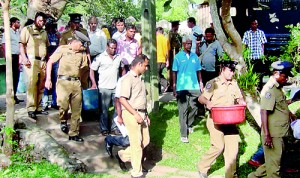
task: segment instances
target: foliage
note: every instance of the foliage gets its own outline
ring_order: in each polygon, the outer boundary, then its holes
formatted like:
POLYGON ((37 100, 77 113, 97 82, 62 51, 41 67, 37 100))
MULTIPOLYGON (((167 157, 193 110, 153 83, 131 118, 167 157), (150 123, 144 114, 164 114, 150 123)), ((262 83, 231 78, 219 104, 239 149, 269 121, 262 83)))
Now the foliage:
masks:
MULTIPOLYGON (((28 0, 11 0, 10 3, 10 11, 11 17, 16 17, 20 19, 24 19, 26 17, 27 11, 27 4, 28 0)), ((3 23, 3 18, 0 18, 0 25, 3 25, 4 21, 3 23)), ((0 13, 3 14, 2 8, 0 8, 0 13)))
POLYGON ((5 121, 6 117, 5 118, 5 114, 0 113, 0 122, 3 121, 5 121))
POLYGON ((243 57, 245 61, 247 66, 247 70, 241 74, 239 75, 241 76, 236 77, 240 88, 243 91, 245 91, 250 94, 253 95, 257 94, 257 92, 256 88, 258 85, 259 81, 259 77, 257 73, 253 72, 253 66, 250 61, 252 60, 248 58, 250 50, 248 49, 244 49, 243 53, 243 57))
POLYGON ((102 0, 94 1, 96 0, 85 0, 84 3, 85 4, 84 9, 86 12, 86 14, 92 15, 104 18, 107 24, 111 23, 112 18, 116 17, 120 17, 127 18, 132 15, 136 20, 140 20, 141 18, 141 0, 139 0, 137 4, 135 4, 131 1, 116 0, 112 1, 102 0))
POLYGON ((299 73, 300 71, 300 45, 299 47, 300 41, 300 23, 296 24, 298 25, 287 25, 286 27, 290 29, 290 33, 291 33, 290 39, 288 43, 289 44, 284 47, 283 46, 284 51, 282 55, 280 55, 280 59, 289 61, 294 63, 294 72, 299 73))
POLYGON ((196 10, 196 9, 191 10, 191 6, 193 5, 197 5, 203 3, 203 0, 157 0, 156 3, 156 20, 158 21, 164 19, 169 21, 176 20, 181 20, 179 21, 185 20, 189 17, 191 16, 195 16, 196 10))
MULTIPOLYGON (((16 132, 13 128, 5 126, 2 128, 1 129, 0 134, 11 135, 15 134, 16 132)), ((6 142, 14 146, 18 145, 17 144, 17 143, 16 141, 11 139, 9 140, 10 139, 5 139, 5 143, 6 142)))

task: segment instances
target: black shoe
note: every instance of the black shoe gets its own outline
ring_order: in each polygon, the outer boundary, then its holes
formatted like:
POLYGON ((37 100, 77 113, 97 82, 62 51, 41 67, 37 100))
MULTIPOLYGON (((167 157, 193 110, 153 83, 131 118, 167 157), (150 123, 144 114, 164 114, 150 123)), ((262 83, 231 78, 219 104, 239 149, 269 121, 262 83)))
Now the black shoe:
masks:
POLYGON ((13 99, 15 100, 15 104, 19 104, 20 102, 24 102, 24 100, 21 100, 17 98, 13 99))
POLYGON ((104 136, 106 136, 110 133, 107 131, 103 131, 100 133, 104 136))
POLYGON ((147 173, 151 172, 152 170, 151 169, 147 169, 143 167, 142 168, 142 172, 147 173))
POLYGON ((122 133, 117 129, 113 130, 110 132, 112 135, 122 135, 122 133))
POLYGON ((51 105, 51 108, 58 110, 59 110, 59 106, 55 105, 51 105))
POLYGON ((71 140, 79 142, 83 142, 84 140, 80 137, 77 135, 75 136, 69 136, 69 140, 71 140))
POLYGON ((48 115, 48 112, 44 110, 40 110, 42 111, 37 111, 34 113, 39 114, 48 115))
POLYGON ((35 112, 33 111, 29 111, 28 114, 29 117, 33 119, 36 119, 37 117, 35 112))
POLYGON ((61 122, 61 131, 67 134, 68 134, 69 128, 68 130, 67 122, 61 122))
POLYGON ((112 152, 113 146, 108 144, 105 139, 105 148, 108 154, 112 159, 113 157, 112 152))
POLYGON ((126 172, 129 171, 125 164, 120 158, 118 154, 116 154, 115 157, 117 158, 119 165, 119 166, 121 169, 121 170, 126 172))

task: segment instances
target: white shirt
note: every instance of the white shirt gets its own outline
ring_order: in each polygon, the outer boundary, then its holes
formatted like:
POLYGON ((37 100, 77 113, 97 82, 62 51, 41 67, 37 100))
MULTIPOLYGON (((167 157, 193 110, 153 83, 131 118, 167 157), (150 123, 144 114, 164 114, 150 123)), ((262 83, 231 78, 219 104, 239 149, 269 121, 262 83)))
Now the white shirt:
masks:
POLYGON ((88 34, 90 39, 91 45, 89 47, 91 56, 95 56, 99 54, 104 52, 106 48, 107 42, 107 38, 105 34, 102 30, 98 29, 94 30, 96 31, 92 31, 88 30, 88 34))
POLYGON ((196 39, 197 39, 193 34, 196 33, 200 35, 201 34, 203 34, 203 32, 200 27, 195 25, 192 29, 192 33, 190 36, 192 40, 192 43, 191 52, 195 53, 196 51, 196 39))
POLYGON ((113 34, 112 39, 118 40, 119 39, 125 37, 126 32, 125 28, 121 34, 119 31, 118 31, 113 34))
POLYGON ((112 59, 107 52, 108 51, 104 51, 104 52, 97 56, 90 66, 91 69, 95 71, 98 71, 99 75, 98 88, 112 89, 116 89, 115 88, 117 84, 119 73, 119 68, 122 67, 121 64, 121 58, 116 54, 112 59))
MULTIPOLYGON (((20 39, 20 34, 18 30, 16 31, 15 31, 11 28, 10 27, 10 31, 11 45, 11 53, 14 54, 20 54, 20 45, 19 47, 20 39)), ((5 33, 3 33, 2 42, 2 44, 5 44, 5 33)))

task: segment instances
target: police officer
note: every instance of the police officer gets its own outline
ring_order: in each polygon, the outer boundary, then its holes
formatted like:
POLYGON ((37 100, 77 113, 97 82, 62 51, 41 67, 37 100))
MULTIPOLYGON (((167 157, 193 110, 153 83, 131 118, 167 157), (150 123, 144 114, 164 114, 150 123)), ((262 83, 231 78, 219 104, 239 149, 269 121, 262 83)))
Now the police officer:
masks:
MULTIPOLYGON (((86 36, 88 37, 88 33, 87 30, 81 27, 80 28, 81 17, 82 15, 78 13, 71 13, 70 15, 69 13, 70 19, 70 29, 69 29, 62 33, 60 40, 60 45, 67 45, 74 37, 75 31, 78 31, 82 33, 86 36)), ((89 69, 89 67, 87 66, 83 68, 82 68, 80 72, 81 73, 80 76, 82 89, 87 89, 89 86, 88 82, 88 78, 90 75, 90 79, 92 83, 91 89, 92 88, 97 88, 94 76, 94 71, 89 69)), ((88 42, 84 47, 85 47, 87 52, 89 63, 90 65, 91 61, 88 46, 88 42)))
POLYGON ((290 115, 286 98, 282 90, 282 88, 287 82, 289 76, 292 76, 291 70, 294 66, 293 64, 287 61, 277 61, 272 63, 273 70, 273 74, 263 88, 260 95, 261 99, 260 104, 261 108, 261 112, 262 128, 261 135, 265 156, 265 164, 261 165, 256 171, 247 176, 251 178, 258 177, 280 177, 279 173, 281 159, 284 146, 283 138, 288 135, 289 131, 290 119, 289 117, 290 115))
MULTIPOLYGON (((236 125, 230 125, 214 124, 214 123, 209 113, 206 125, 210 133, 210 138, 211 146, 209 150, 204 154, 202 158, 198 164, 198 167, 200 178, 206 178, 211 165, 224 150, 225 169, 226 171, 225 178, 237 177, 236 172, 236 162, 238 151, 239 134, 236 125)), ((246 104, 244 100, 241 92, 236 81, 232 79, 235 70, 236 62, 232 61, 221 61, 221 72, 219 76, 207 82, 207 83, 203 92, 199 97, 198 100, 201 104, 205 104, 209 110, 215 106, 230 106, 236 104, 246 104)))
POLYGON ((168 38, 170 43, 169 50, 170 48, 169 57, 169 66, 168 64, 169 72, 169 88, 165 91, 172 91, 173 84, 172 73, 172 68, 174 57, 180 50, 182 46, 182 38, 178 33, 179 25, 180 25, 179 21, 171 21, 171 29, 169 33, 169 38, 168 38))
POLYGON ((139 177, 143 175, 142 170, 142 160, 143 150, 149 143, 150 139, 149 134, 149 130, 150 120, 148 116, 147 110, 146 91, 144 82, 141 78, 141 75, 146 71, 149 64, 149 59, 144 55, 139 55, 131 62, 131 70, 123 78, 121 82, 121 87, 120 98, 119 100, 122 105, 122 117, 127 130, 129 138, 130 146, 124 150, 120 150, 116 156, 119 162, 120 167, 124 170, 125 166, 124 162, 131 161, 132 169, 131 173, 132 177, 139 177))
POLYGON ((73 140, 75 141, 82 142, 83 140, 79 135, 79 124, 81 112, 82 104, 81 81, 79 80, 80 76, 80 69, 84 67, 88 66, 88 62, 87 55, 84 48, 83 49, 83 44, 89 42, 89 38, 82 33, 75 30, 74 39, 70 41, 68 45, 59 46, 57 50, 53 54, 50 58, 47 64, 47 74, 45 86, 48 89, 52 88, 51 77, 52 64, 59 60, 58 78, 56 86, 57 94, 57 102, 59 106, 59 115, 61 122, 61 130, 64 132, 69 134, 69 140, 73 140), (66 115, 70 104, 72 113, 70 122, 71 122, 70 132, 67 126, 67 120, 66 115))
POLYGON ((20 53, 22 58, 23 63, 25 66, 24 68, 28 78, 27 100, 26 107, 28 112, 28 116, 36 120, 36 114, 48 114, 48 112, 44 111, 39 104, 42 98, 44 90, 46 66, 47 47, 49 44, 47 33, 44 29, 45 22, 47 15, 41 12, 37 12, 35 16, 34 24, 27 26, 22 29, 20 37, 21 41, 20 53))

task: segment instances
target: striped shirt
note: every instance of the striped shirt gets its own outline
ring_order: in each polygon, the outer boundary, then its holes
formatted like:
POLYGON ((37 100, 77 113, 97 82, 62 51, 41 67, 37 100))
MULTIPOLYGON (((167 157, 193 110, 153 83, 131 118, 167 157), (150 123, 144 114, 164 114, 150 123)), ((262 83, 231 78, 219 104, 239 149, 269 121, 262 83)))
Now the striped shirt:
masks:
POLYGON ((247 31, 244 34, 242 42, 243 44, 247 45, 250 50, 249 57, 249 58, 254 60, 257 59, 261 59, 261 58, 264 54, 263 47, 261 46, 267 42, 267 40, 263 31, 258 29, 256 30, 258 31, 252 31, 251 29, 247 31))

